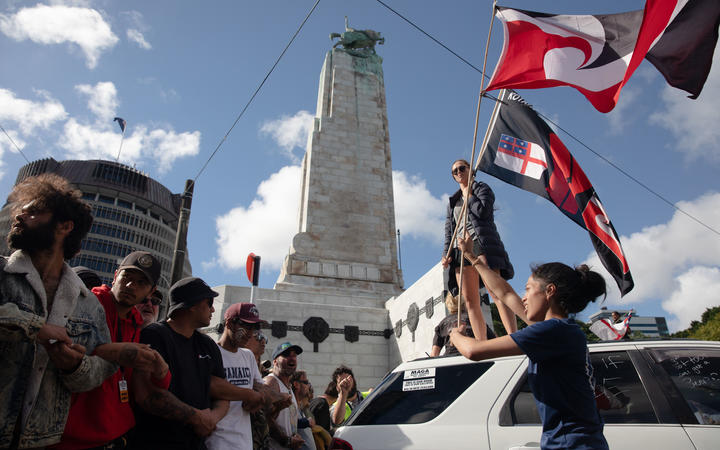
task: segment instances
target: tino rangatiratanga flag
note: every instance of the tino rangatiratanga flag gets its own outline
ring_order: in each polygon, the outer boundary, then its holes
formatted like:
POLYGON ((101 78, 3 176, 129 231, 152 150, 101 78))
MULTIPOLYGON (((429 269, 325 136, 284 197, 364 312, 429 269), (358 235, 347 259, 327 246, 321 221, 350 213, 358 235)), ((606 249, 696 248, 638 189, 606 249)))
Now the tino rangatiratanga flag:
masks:
POLYGON ((609 112, 615 107, 621 90, 645 57, 663 74, 669 84, 691 93, 690 98, 698 98, 709 73, 717 40, 720 21, 720 0, 647 0, 644 10, 605 15, 557 15, 498 7, 496 15, 504 26, 504 44, 501 56, 486 90, 505 88, 521 89, 569 86, 576 88, 601 112, 609 112))
POLYGON ((499 100, 500 104, 491 118, 491 130, 483 156, 477 164, 480 170, 513 185, 536 194, 549 200, 569 218, 588 231, 592 242, 601 262, 615 280, 622 295, 627 293, 635 286, 618 236, 594 188, 581 168, 555 133, 518 94, 510 90, 501 90, 499 100))

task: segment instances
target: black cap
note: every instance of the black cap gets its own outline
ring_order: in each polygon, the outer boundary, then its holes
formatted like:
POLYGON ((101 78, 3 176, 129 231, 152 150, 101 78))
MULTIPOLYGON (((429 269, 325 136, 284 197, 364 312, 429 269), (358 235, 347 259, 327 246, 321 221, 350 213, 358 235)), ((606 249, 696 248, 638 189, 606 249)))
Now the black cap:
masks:
POLYGON ((188 309, 203 300, 217 297, 219 294, 211 289, 202 279, 195 277, 187 277, 176 282, 169 290, 170 301, 170 305, 167 316, 171 316, 174 311, 182 309, 188 309))
POLYGON ((98 274, 89 268, 84 266, 77 266, 72 268, 73 270, 83 282, 88 289, 92 289, 94 287, 102 286, 102 282, 98 274))
POLYGON ((135 269, 141 271, 152 285, 156 285, 160 277, 161 269, 161 264, 151 253, 144 251, 136 251, 127 255, 122 261, 117 270, 119 271, 125 269, 135 269))
POLYGON ((300 346, 291 344, 290 342, 284 342, 286 343, 279 344, 274 351, 272 355, 272 359, 275 360, 277 357, 289 352, 289 351, 294 350, 298 356, 300 354, 304 351, 300 346))

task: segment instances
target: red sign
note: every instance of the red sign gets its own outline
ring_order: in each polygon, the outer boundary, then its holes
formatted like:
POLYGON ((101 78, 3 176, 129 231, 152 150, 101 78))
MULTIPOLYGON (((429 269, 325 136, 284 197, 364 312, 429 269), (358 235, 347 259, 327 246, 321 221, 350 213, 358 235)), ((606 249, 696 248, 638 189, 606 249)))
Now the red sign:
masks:
POLYGON ((259 278, 260 256, 256 256, 254 253, 250 253, 247 258, 246 265, 246 269, 247 275, 249 280, 252 285, 257 286, 258 284, 259 278))

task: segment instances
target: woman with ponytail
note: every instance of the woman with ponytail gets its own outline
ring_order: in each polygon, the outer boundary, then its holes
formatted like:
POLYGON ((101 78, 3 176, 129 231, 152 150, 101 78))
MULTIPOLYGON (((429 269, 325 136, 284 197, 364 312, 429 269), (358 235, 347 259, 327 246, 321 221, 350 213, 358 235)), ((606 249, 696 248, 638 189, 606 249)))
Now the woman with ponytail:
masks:
POLYGON ((582 311, 589 302, 606 293, 605 282, 602 276, 583 265, 575 268, 556 262, 543 264, 532 268, 532 273, 527 282, 525 295, 521 298, 504 279, 472 253, 472 244, 469 239, 460 239, 459 245, 487 287, 497 295, 496 299, 510 308, 530 326, 509 335, 486 341, 480 341, 464 336, 459 329, 453 329, 450 336, 452 344, 466 357, 476 361, 495 357, 526 354, 529 358, 528 381, 536 401, 543 426, 541 449, 607 449, 608 445, 603 435, 603 423, 595 404, 594 383, 585 334, 569 315, 582 311))

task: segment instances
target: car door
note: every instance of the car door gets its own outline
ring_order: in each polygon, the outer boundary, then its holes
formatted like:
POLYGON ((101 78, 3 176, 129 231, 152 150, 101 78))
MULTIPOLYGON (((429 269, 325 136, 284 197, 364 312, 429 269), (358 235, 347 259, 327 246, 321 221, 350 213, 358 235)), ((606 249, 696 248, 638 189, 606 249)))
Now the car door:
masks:
POLYGON ((663 384, 663 390, 672 403, 675 413, 697 450, 716 449, 720 446, 720 349, 694 346, 685 348, 657 348, 648 350, 653 362, 657 364, 658 378, 663 384))
MULTIPOLYGON (((604 434, 611 449, 637 449, 639 441, 646 448, 687 449, 694 448, 686 432, 679 423, 667 423, 666 407, 657 412, 646 390, 636 366, 645 364, 633 346, 612 345, 590 353, 596 382, 596 397, 601 415, 605 421, 604 434)), ((541 422, 524 373, 518 373, 507 387, 494 406, 488 421, 491 449, 511 449, 538 448, 541 437, 541 422)))

